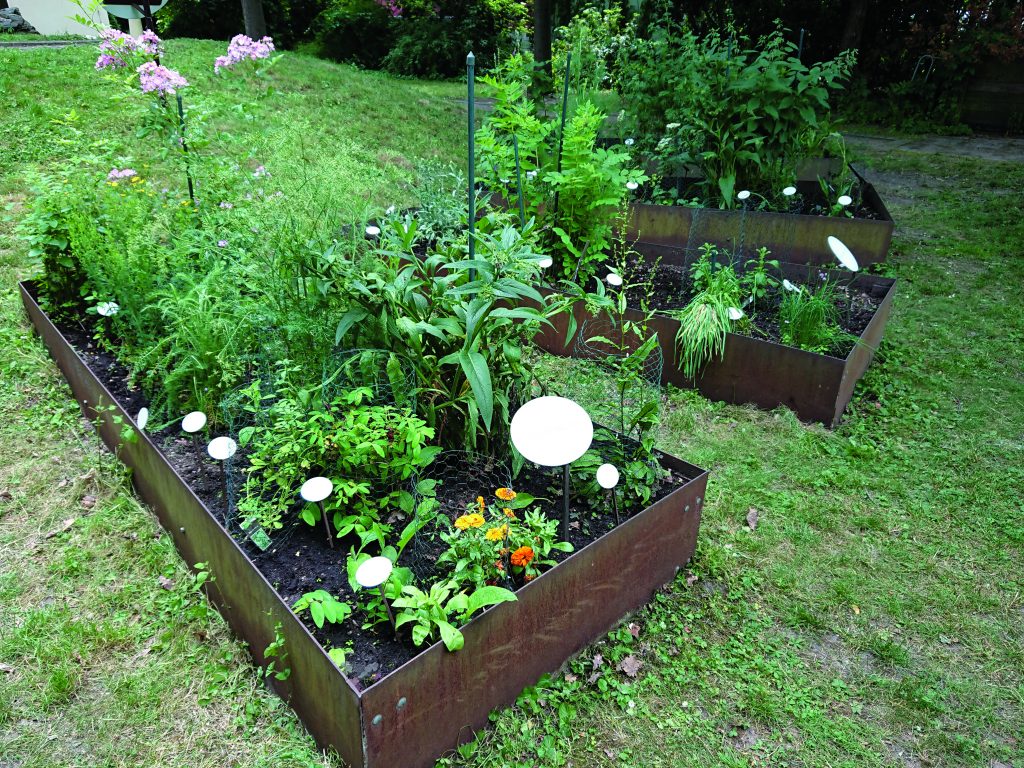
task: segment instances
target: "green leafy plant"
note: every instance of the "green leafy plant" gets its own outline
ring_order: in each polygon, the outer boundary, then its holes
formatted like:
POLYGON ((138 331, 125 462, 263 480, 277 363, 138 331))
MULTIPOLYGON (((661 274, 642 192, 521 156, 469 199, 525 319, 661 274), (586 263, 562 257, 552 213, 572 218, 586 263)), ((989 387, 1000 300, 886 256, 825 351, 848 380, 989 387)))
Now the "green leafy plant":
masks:
POLYGON ((412 585, 404 587, 401 596, 392 603, 399 610, 396 615, 396 627, 412 624, 411 630, 413 642, 418 646, 439 636, 449 651, 460 651, 464 645, 464 637, 452 622, 460 624, 467 622, 476 611, 488 606, 516 600, 515 594, 505 588, 494 586, 486 586, 478 588, 468 595, 464 592, 456 592, 455 582, 433 583, 426 592, 412 585))
POLYGON ((767 258, 770 252, 766 247, 760 247, 757 252, 757 258, 749 260, 740 280, 743 290, 748 296, 751 315, 756 311, 759 302, 763 303, 771 291, 779 289, 780 282, 769 268, 776 271, 780 268, 778 260, 771 260, 767 258))
POLYGON ((334 624, 340 623, 352 614, 352 608, 345 602, 338 600, 326 590, 319 589, 304 594, 293 604, 292 608, 298 614, 308 610, 313 621, 317 628, 322 629, 325 621, 334 624))
POLYGON ((694 296, 686 306, 674 314, 680 324, 675 341, 680 367, 686 377, 691 379, 696 378, 703 366, 711 359, 724 354, 726 336, 731 326, 730 309, 738 308, 740 303, 741 285, 732 264, 715 264, 716 248, 709 244, 704 244, 701 256, 692 268, 694 296))
POLYGON ((269 678, 272 674, 279 681, 287 680, 291 673, 291 667, 285 666, 288 662, 288 654, 286 648, 286 639, 282 633, 282 623, 278 621, 275 625, 275 634, 273 639, 264 650, 264 658, 270 660, 264 671, 264 676, 269 678))
POLYGON ((840 326, 841 313, 839 307, 842 300, 836 284, 827 280, 812 288, 804 286, 792 291, 786 291, 782 299, 779 312, 782 342, 811 352, 826 353, 843 343, 856 339, 840 326))

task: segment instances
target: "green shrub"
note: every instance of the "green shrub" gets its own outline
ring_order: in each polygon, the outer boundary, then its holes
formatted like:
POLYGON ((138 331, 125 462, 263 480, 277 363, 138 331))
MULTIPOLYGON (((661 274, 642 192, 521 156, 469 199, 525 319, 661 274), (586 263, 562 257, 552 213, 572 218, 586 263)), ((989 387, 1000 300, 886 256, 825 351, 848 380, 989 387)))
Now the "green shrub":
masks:
POLYGON ((370 69, 380 69, 396 38, 396 25, 390 11, 383 5, 373 0, 332 0, 331 5, 317 17, 313 25, 318 52, 322 56, 337 61, 349 62, 370 69))

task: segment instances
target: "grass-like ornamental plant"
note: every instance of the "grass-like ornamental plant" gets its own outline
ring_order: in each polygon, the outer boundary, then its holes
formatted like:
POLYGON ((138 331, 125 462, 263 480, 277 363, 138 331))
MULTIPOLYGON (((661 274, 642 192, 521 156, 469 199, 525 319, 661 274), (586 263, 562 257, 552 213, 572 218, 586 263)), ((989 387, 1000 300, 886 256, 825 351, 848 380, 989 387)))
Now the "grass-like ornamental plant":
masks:
POLYGON ((680 323, 675 342, 681 369, 687 378, 696 378, 703 366, 715 356, 721 357, 724 353, 726 336, 732 325, 730 309, 735 309, 741 302, 741 284, 732 264, 716 264, 715 258, 717 249, 709 244, 704 244, 700 258, 692 267, 693 284, 695 295, 688 305, 674 314, 680 323))
POLYGON ((839 306, 844 300, 836 284, 827 280, 812 288, 805 286, 798 290, 784 291, 779 310, 782 342, 812 352, 827 353, 841 343, 853 339, 840 325, 841 313, 839 306))

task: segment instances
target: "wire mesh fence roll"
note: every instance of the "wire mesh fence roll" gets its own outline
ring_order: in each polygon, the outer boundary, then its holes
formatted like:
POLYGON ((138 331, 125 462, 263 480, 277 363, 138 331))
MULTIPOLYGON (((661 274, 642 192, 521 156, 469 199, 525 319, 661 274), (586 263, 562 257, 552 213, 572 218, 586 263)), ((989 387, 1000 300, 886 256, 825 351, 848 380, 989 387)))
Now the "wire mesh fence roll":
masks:
POLYGON ((358 388, 365 388, 371 391, 371 402, 378 404, 393 405, 416 411, 416 376, 413 364, 407 357, 385 349, 364 348, 336 349, 325 359, 321 385, 323 401, 326 405, 345 392, 358 388))

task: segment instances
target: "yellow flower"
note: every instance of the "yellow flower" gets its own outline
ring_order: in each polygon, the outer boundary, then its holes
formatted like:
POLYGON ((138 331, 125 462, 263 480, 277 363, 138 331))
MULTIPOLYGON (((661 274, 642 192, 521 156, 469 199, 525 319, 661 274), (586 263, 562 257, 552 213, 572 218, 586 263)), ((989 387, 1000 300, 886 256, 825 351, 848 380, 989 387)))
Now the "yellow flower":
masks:
POLYGON ((505 516, 511 519, 515 520, 517 518, 513 510, 509 508, 503 508, 502 511, 505 516))
POLYGON ((499 499, 506 502, 514 500, 518 494, 509 488, 498 488, 495 492, 495 496, 499 499))
POLYGON ((502 526, 489 529, 486 533, 486 539, 490 541, 501 541, 507 536, 508 526, 503 524, 502 526))
POLYGON ((485 502, 483 496, 477 496, 477 503, 481 514, 485 513, 485 502))
POLYGON ((456 519, 454 525, 460 530, 466 530, 469 528, 478 528, 485 524, 485 518, 479 514, 474 513, 470 514, 464 515, 456 519))

